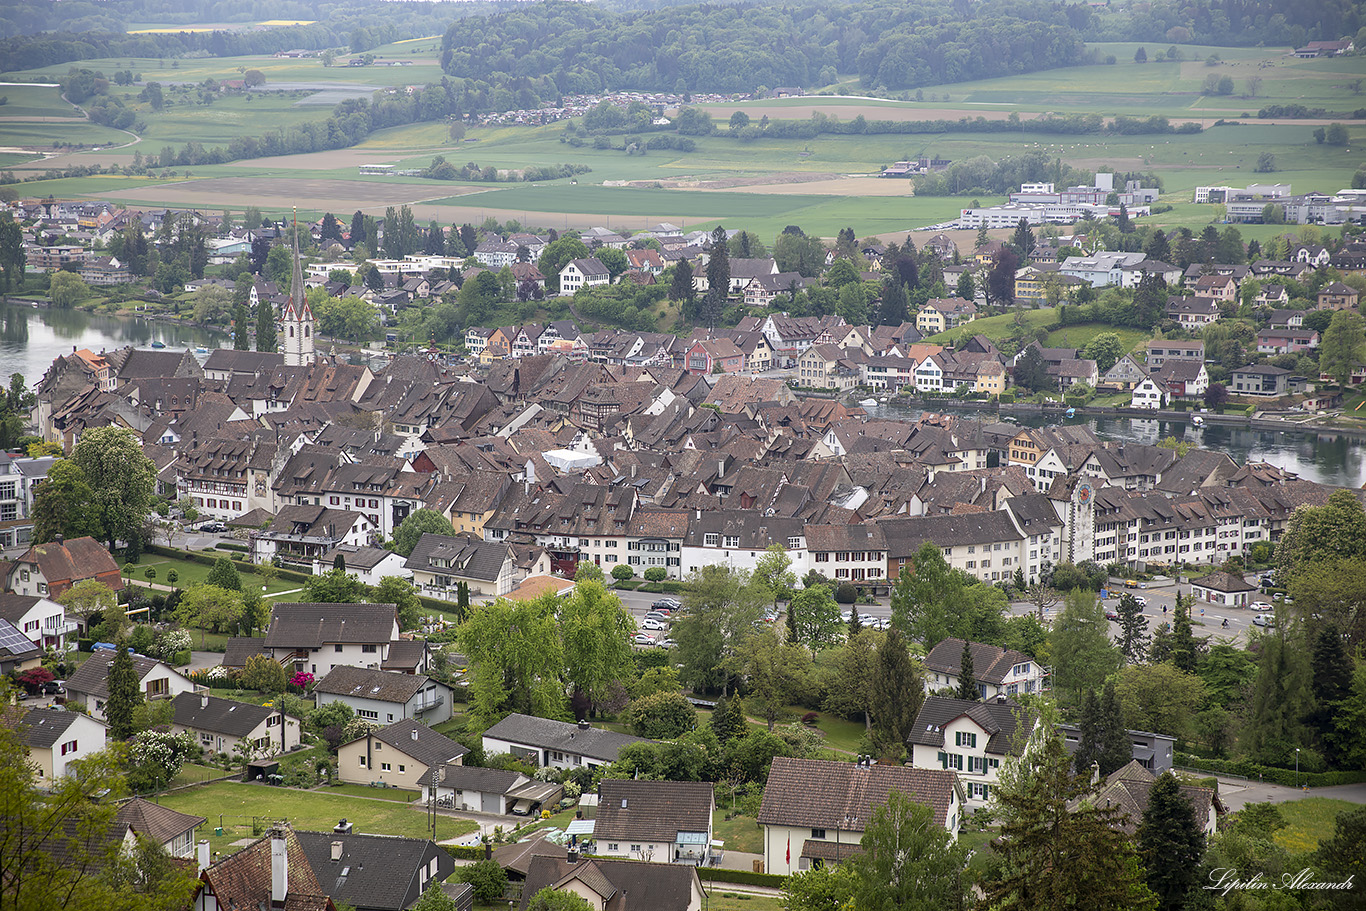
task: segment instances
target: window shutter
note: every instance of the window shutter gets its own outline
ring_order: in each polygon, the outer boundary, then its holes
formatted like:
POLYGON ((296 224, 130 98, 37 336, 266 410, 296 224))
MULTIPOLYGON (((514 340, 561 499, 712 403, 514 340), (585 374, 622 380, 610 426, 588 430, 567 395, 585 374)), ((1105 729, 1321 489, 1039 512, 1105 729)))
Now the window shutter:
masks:
POLYGON ((938 754, 938 758, 941 763, 941 768, 946 769, 948 768, 947 759, 947 753, 941 750, 938 754))

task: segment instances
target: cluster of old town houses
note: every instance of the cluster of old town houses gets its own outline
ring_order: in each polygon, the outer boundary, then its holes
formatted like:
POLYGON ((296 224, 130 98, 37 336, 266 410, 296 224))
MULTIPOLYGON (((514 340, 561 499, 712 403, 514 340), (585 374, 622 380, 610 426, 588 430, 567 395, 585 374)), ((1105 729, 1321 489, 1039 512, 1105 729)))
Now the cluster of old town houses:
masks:
MULTIPOLYGON (((340 557, 365 582, 406 575, 429 597, 527 597, 569 588, 578 564, 660 571, 673 580, 715 563, 749 570, 770 547, 782 548, 796 572, 878 589, 894 580, 926 541, 940 548, 949 565, 987 583, 1036 579, 1047 565, 1088 561, 1141 568, 1179 563, 1220 564, 1280 535, 1297 506, 1324 504, 1333 489, 1263 463, 1238 464, 1221 452, 1102 441, 1085 427, 1023 428, 1013 423, 934 413, 896 421, 809 389, 1005 393, 1014 363, 981 334, 949 349, 924 338, 974 321, 982 301, 936 297, 900 326, 850 326, 837 317, 788 317, 780 298, 808 281, 759 259, 732 261, 732 295, 773 311, 689 336, 579 328, 574 321, 466 329, 464 359, 432 351, 393 357, 376 369, 319 353, 303 286, 328 280, 297 269, 288 292, 259 281, 251 294, 279 309, 281 352, 76 349, 56 359, 37 386, 39 434, 69 451, 88 429, 116 424, 134 431, 157 468, 157 488, 236 530, 255 560, 323 573, 340 557), (455 535, 425 535, 407 558, 383 546, 416 509, 433 509, 451 522, 455 535)), ((850 857, 884 794, 899 789, 932 807, 935 823, 956 835, 966 813, 986 805, 1019 725, 1032 723, 1011 698, 1046 687, 1046 670, 1020 652, 949 638, 924 659, 930 692, 952 690, 969 648, 982 699, 928 696, 902 764, 775 759, 759 813, 766 871, 785 874, 850 857)), ((428 646, 399 631, 392 605, 275 604, 265 638, 231 640, 222 664, 237 669, 258 653, 317 677, 316 703, 345 702, 374 728, 338 750, 343 781, 412 788, 451 812, 522 813, 556 805, 563 792, 554 781, 463 765, 466 748, 431 729, 452 716, 452 691, 428 674, 428 646)), ((402 909, 430 882, 449 878, 453 861, 430 841, 276 827, 229 858, 213 859, 194 835, 206 820, 134 800, 119 813, 120 831, 153 837, 200 870, 204 909, 252 906, 268 899, 402 909), (365 873, 338 883, 339 862, 365 873), (386 904, 362 902, 376 891, 392 893, 386 904)), ((630 907, 699 910, 704 896, 694 866, 716 861, 713 784, 604 780, 579 831, 594 854, 542 840, 505 847, 496 856, 528 897, 543 885, 636 896, 630 907)), ((1180 269, 1118 253, 1024 264, 1016 292, 1026 300, 1050 282, 1131 285, 1153 270, 1188 293, 1173 295, 1168 315, 1193 329, 1218 318, 1246 278, 1257 276, 1269 315, 1257 341, 1264 354, 1303 351, 1318 344, 1272 278, 1328 266, 1327 250, 1300 245, 1287 261, 1180 269)), ((32 666, 45 648, 67 645, 76 630, 55 599, 87 577, 124 585, 113 558, 90 538, 32 547, 8 567, 0 607, 0 672, 32 666)), ((300 743, 299 719, 214 696, 165 663, 137 656, 134 666, 146 695, 173 701, 173 725, 212 751, 274 757, 300 743)), ((1103 373, 1075 349, 1034 346, 1061 390, 1075 383, 1132 390, 1137 408, 1201 397, 1209 384, 1203 341, 1158 338, 1103 373)), ((67 697, 90 714, 34 709, 23 717, 31 756, 48 779, 105 743, 103 716, 112 653, 93 655, 67 683, 67 697)), ((513 714, 483 734, 483 750, 558 769, 607 765, 636 737, 569 722, 513 714)), ((33 492, 54 460, 0 458, 0 544, 19 547, 31 541, 33 492)), ((1172 738, 1132 731, 1135 761, 1100 783, 1106 798, 1139 812, 1149 785, 1172 763, 1172 738)), ((627 250, 633 281, 650 281, 679 258, 698 256, 702 239, 661 224, 658 248, 627 250)), ((391 301, 442 293, 419 256, 379 266, 391 301)), ((519 270, 518 281, 539 279, 519 252, 546 239, 523 235, 481 241, 478 268, 519 270)), ((1279 396, 1292 392, 1290 371, 1261 367, 1231 372, 1234 395, 1279 396)), ((1002 246, 992 241, 963 259, 943 235, 931 241, 950 288, 961 271, 989 267, 1002 246)), ((608 270, 592 258, 571 261, 557 277, 563 289, 602 281, 608 270)), ((1212 790, 1185 786, 1207 832, 1224 808, 1212 790)), ((1320 308, 1356 308, 1356 290, 1334 282, 1318 293, 1320 308)), ((1240 578, 1211 583, 1209 598, 1247 600, 1240 578)), ((602 228, 584 235, 597 246, 629 247, 628 239, 602 228)), ((447 892, 467 904, 467 886, 448 882, 447 892)), ((880 250, 860 251, 873 270, 880 250)))

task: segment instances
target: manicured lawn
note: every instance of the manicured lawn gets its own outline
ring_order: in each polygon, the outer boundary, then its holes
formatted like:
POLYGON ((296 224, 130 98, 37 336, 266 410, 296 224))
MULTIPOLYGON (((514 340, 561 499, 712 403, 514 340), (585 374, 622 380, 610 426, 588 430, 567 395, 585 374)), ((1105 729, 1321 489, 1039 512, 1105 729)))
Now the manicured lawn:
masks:
MULTIPOLYGON (((988 317, 980 318, 957 328, 927 337, 924 341, 935 344, 948 345, 958 338, 961 333, 966 333, 970 336, 980 334, 996 342, 1015 333, 1016 312, 1011 312, 988 317)), ((1057 321, 1057 313, 1052 308, 1019 311, 1026 327, 1025 332, 1030 334, 1041 327, 1057 321)))
POLYGON ((421 795, 416 791, 394 788, 371 788, 363 785, 347 784, 334 784, 326 788, 324 793, 387 800, 403 803, 410 803, 419 799, 421 795))
POLYGON ((763 853, 763 831, 753 817, 740 815, 726 821, 727 809, 718 809, 713 811, 713 824, 714 838, 722 840, 726 851, 736 851, 748 853, 763 853))
MULTIPOLYGON (((212 566, 180 559, 145 553, 138 564, 134 564, 131 580, 138 583, 152 582, 163 585, 171 585, 183 589, 206 581, 212 566), (148 566, 156 569, 156 577, 150 580, 145 573, 148 566), (176 583, 169 583, 167 573, 173 569, 177 574, 176 583)), ((292 580, 276 579, 265 584, 259 576, 234 563, 244 586, 251 585, 266 585, 265 597, 269 600, 284 592, 297 592, 303 584, 292 580)), ((217 552, 222 556, 229 557, 229 552, 217 552)))
MULTIPOLYGON (((158 803, 176 810, 210 818, 205 831, 214 852, 229 853, 231 842, 258 834, 273 821, 287 819, 295 828, 314 831, 330 831, 343 817, 353 823, 356 832, 411 837, 431 837, 427 819, 423 809, 384 799, 362 799, 330 788, 322 791, 305 791, 237 782, 220 782, 160 797, 158 803), (214 829, 222 824, 223 836, 214 835, 214 829)), ((437 839, 453 838, 474 832, 478 826, 472 821, 442 816, 437 821, 437 839)))
POLYGON ((1051 347, 1067 347, 1082 348, 1098 335, 1109 332, 1118 335, 1124 346, 1125 353, 1137 350, 1151 338, 1151 334, 1138 329, 1112 326, 1104 323, 1081 323, 1067 326, 1050 333, 1044 341, 1045 345, 1051 347))
POLYGON ((175 787, 192 784, 202 783, 220 778, 229 773, 220 767, 211 766, 194 763, 186 763, 171 781, 171 786, 175 787))
POLYGON ((1342 812, 1355 809, 1359 806, 1347 801, 1329 798, 1313 797, 1297 801, 1289 801, 1277 805, 1288 825, 1274 834, 1274 841, 1295 855, 1316 849, 1320 841, 1334 834, 1336 817, 1342 812))
POLYGON ((704 882, 703 886, 709 892, 705 905, 709 911, 780 911, 784 906, 780 898, 725 891, 726 884, 704 882))

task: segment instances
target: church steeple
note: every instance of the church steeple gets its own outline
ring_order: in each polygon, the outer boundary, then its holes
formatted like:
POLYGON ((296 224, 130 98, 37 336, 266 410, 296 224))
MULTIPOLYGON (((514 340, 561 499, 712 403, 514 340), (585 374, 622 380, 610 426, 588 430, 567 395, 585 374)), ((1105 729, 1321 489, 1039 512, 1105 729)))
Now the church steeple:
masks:
POLYGON ((295 210, 294 217, 292 245, 292 272, 290 294, 281 311, 280 337, 286 366, 301 366, 311 364, 315 358, 313 334, 314 319, 307 301, 299 252, 297 210, 295 210))

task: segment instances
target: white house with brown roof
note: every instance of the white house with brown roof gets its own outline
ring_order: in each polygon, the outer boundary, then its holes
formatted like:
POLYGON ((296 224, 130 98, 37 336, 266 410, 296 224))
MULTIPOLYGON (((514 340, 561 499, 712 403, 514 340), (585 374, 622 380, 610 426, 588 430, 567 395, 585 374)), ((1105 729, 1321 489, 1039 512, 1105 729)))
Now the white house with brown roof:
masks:
POLYGON ((1256 587, 1241 577, 1221 570, 1197 579, 1193 579, 1191 584, 1192 594, 1196 601, 1203 604, 1211 604, 1227 607, 1247 608, 1251 594, 1257 591, 1256 587))
POLYGON ((571 893, 583 899, 592 911, 703 911, 706 899, 696 869, 688 866, 593 857, 580 859, 577 852, 563 856, 536 855, 530 858, 522 893, 520 909, 525 911, 538 891, 548 888, 571 893))
MULTIPOLYGON (((91 655, 66 682, 68 702, 85 707, 96 720, 106 721, 104 707, 109 695, 108 678, 116 653, 112 650, 99 650, 91 655)), ((191 680, 170 666, 146 657, 132 654, 131 659, 145 700, 170 699, 182 694, 195 692, 195 685, 191 680)))
POLYGON ((374 669, 339 666, 331 669, 314 687, 315 704, 320 708, 333 702, 342 702, 351 707, 358 717, 386 725, 408 718, 421 720, 424 724, 433 725, 449 720, 452 714, 450 687, 422 675, 396 673, 374 669))
POLYGON ((958 688, 964 647, 970 647, 972 654, 974 675, 983 698, 991 699, 1001 695, 1012 696, 1022 693, 1034 693, 1042 691, 1046 685, 1046 676, 1043 667, 1036 661, 1023 653, 991 645, 950 638, 939 642, 925 658, 926 686, 928 692, 958 688))
POLYGON ((70 712, 60 708, 41 708, 27 712, 20 723, 21 738, 27 750, 27 761, 35 769, 40 785, 66 775, 70 762, 86 758, 106 747, 107 729, 103 723, 78 712, 70 712))
POLYGON ((876 809, 886 803, 893 790, 932 809, 934 823, 945 828, 956 841, 964 809, 964 790, 955 771, 879 764, 867 760, 857 763, 777 757, 773 760, 757 821, 764 828, 763 847, 765 873, 785 875, 812 868, 813 864, 841 862, 862 851, 859 843, 876 809))
POLYGON ((713 784, 704 782, 642 781, 619 779, 603 779, 599 787, 598 808, 594 823, 593 837, 598 854, 642 860, 701 865, 706 862, 712 837, 713 784))
POLYGON ((305 671, 322 677, 335 667, 346 666, 379 669, 388 658, 392 644, 400 640, 396 606, 392 604, 277 603, 272 606, 271 620, 262 648, 275 660, 296 671, 305 671))
POLYGON ((171 727, 172 733, 189 733, 205 751, 219 754, 242 755, 252 758, 270 757, 295 749, 300 743, 301 724, 298 718, 286 715, 269 706, 262 706, 203 694, 183 693, 172 699, 173 709, 171 727))
POLYGON ((965 790, 965 802, 969 809, 985 806, 996 784, 1001 763, 1008 757, 1020 754, 1033 717, 1019 705, 1002 696, 983 702, 931 695, 926 697, 907 742, 911 767, 927 769, 952 769, 958 774, 965 790))
MULTIPOLYGON (((1136 832, 1148 805, 1150 791, 1158 778, 1135 760, 1110 774, 1100 786, 1096 795, 1083 797, 1096 805, 1120 808, 1128 814, 1118 827, 1131 835, 1136 832)), ((1216 790, 1183 783, 1179 787, 1181 795, 1191 802, 1197 824, 1204 835, 1209 836, 1217 832, 1218 819, 1226 810, 1216 790)))
POLYGON ((469 749, 414 719, 403 719, 385 727, 373 730, 340 746, 338 750, 338 774, 343 782, 358 784, 384 782, 386 786, 417 790, 429 781, 429 771, 440 766, 460 765, 469 749))
POLYGON ((194 834, 196 829, 206 822, 206 818, 180 812, 154 803, 138 796, 120 805, 116 818, 118 825, 127 825, 137 835, 160 845, 171 857, 191 859, 195 852, 194 834))
POLYGON ((46 597, 54 600, 78 582, 95 579, 116 592, 125 586, 118 565, 104 546, 89 536, 64 541, 60 534, 54 541, 33 546, 8 566, 5 584, 7 590, 21 595, 46 597))

